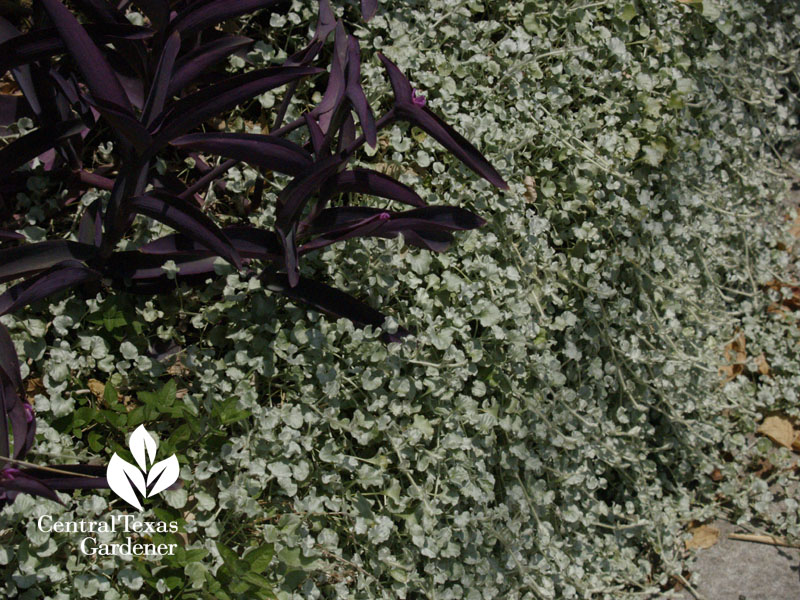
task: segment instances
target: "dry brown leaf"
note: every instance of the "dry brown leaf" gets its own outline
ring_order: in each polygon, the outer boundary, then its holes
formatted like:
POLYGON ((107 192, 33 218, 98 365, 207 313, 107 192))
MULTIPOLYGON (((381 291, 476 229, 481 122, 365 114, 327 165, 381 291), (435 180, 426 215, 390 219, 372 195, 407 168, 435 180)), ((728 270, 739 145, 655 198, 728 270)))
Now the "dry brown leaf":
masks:
POLYGON ((747 357, 745 347, 745 337, 743 332, 737 332, 737 334, 731 342, 724 348, 724 353, 727 364, 719 367, 720 374, 726 383, 739 375, 743 372, 747 357))
POLYGON ((764 435, 770 439, 775 443, 790 449, 795 441, 797 436, 791 421, 783 417, 777 416, 768 416, 757 429, 757 433, 764 435))
POLYGON ((685 543, 687 549, 706 549, 715 545, 719 539, 720 535, 720 532, 718 528, 708 525, 701 525, 689 530, 693 537, 685 543))
POLYGON ((179 358, 176 358, 175 362, 167 368, 167 373, 175 377, 181 377, 186 375, 190 372, 181 361, 179 358))
POLYGON ((790 235, 794 237, 800 237, 800 214, 793 221, 789 230, 790 235))
POLYGON ((41 378, 30 378, 25 381, 25 389, 27 400, 31 402, 32 397, 38 394, 45 392, 44 384, 41 378))
POLYGON ((91 392, 95 397, 98 402, 102 401, 104 397, 105 384, 98 380, 94 379, 90 379, 88 382, 88 387, 91 392))
POLYGON ((7 95, 19 95, 19 89, 14 82, 0 81, 0 93, 7 95))
POLYGON ((782 299, 778 302, 773 302, 767 309, 768 312, 782 312, 786 310, 800 310, 800 286, 777 280, 771 280, 765 284, 765 288, 774 290, 780 293, 782 299), (788 297, 784 297, 784 289, 788 289, 791 293, 788 297))
POLYGON ((770 376, 771 373, 770 366, 764 354, 762 353, 755 358, 755 363, 759 373, 765 376, 770 376))
POLYGON ((536 183, 534 177, 530 176, 526 176, 524 179, 524 183, 526 190, 525 196, 528 202, 532 203, 536 202, 537 198, 536 183))
POLYGON ((138 405, 134 398, 128 395, 121 395, 120 399, 127 412, 130 412, 135 409, 138 405))

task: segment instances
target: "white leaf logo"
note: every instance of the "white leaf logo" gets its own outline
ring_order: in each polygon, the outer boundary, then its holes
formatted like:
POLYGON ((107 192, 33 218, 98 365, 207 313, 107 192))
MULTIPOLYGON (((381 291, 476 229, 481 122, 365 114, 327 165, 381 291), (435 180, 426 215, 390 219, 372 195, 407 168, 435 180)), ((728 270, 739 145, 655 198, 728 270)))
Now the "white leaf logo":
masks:
POLYGON ((157 449, 156 442, 142 424, 132 434, 129 442, 129 446, 134 458, 143 472, 147 472, 147 463, 145 457, 145 450, 151 464, 154 462, 157 449))
POLYGON ((110 488, 122 499, 139 510, 142 510, 142 506, 137 496, 133 486, 144 496, 146 491, 146 483, 141 471, 135 466, 129 463, 114 453, 109 463, 107 470, 107 477, 110 488))
POLYGON ((147 496, 154 496, 167 488, 178 479, 179 471, 179 465, 176 456, 172 455, 167 459, 158 463, 153 466, 148 475, 147 482, 147 486, 153 486, 147 496))
POLYGON ((143 510, 137 491, 143 497, 151 497, 166 489, 174 483, 179 478, 179 465, 175 454, 166 459, 154 464, 157 448, 156 441, 141 424, 131 435, 129 446, 132 454, 139 466, 134 465, 120 458, 115 452, 110 461, 107 470, 107 478, 110 488, 122 499, 139 510, 143 510))

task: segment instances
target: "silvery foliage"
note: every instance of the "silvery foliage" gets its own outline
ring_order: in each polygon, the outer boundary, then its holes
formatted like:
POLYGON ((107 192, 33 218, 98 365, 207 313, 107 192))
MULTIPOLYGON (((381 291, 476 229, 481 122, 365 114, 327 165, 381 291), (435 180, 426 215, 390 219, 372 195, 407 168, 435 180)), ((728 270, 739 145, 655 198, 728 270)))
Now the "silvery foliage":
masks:
MULTIPOLYGON (((214 545, 246 522, 253 541, 275 543, 274 574, 305 570, 298 587, 282 587, 279 598, 620 598, 631 592, 655 593, 686 566, 683 545, 686 523, 721 515, 783 535, 798 536, 797 504, 775 494, 793 484, 788 453, 752 436, 761 412, 777 409, 799 417, 795 393, 800 386, 796 317, 766 312, 773 298, 759 286, 798 267, 785 246, 786 182, 778 154, 791 161, 788 144, 797 138, 797 6, 793 3, 709 2, 691 6, 648 0, 634 3, 488 2, 436 0, 421 4, 388 1, 358 35, 411 72, 433 106, 479 147, 512 183, 512 192, 498 197, 421 134, 412 145, 391 134, 375 158, 411 184, 423 179, 431 202, 459 204, 490 218, 490 226, 463 236, 451 253, 426 255, 394 241, 361 241, 331 250, 314 266, 344 290, 370 289, 367 301, 388 307, 419 334, 407 344, 383 346, 376 331, 355 329, 284 302, 230 272, 195 301, 166 298, 140 304, 140 314, 166 338, 186 314, 193 334, 204 333, 182 356, 190 389, 184 401, 208 411, 218 399, 234 397, 253 417, 230 427, 230 439, 218 453, 199 447, 187 456, 183 490, 163 494, 170 505, 195 515, 188 528, 190 544, 211 551, 204 561, 185 568, 189 590, 222 562, 214 545), (768 355, 774 376, 758 378, 751 359, 743 376, 721 386, 717 368, 737 328, 746 335, 748 356, 768 355), (753 474, 749 464, 764 457, 777 468, 766 482, 753 474), (404 155, 431 168, 405 171, 404 155), (717 467, 724 477, 717 485, 708 476, 717 467)), ((4 318, 34 373, 44 373, 46 392, 35 399, 37 411, 55 418, 74 409, 74 380, 100 375, 145 390, 165 366, 106 344, 80 319, 90 307, 70 301, 52 305, 48 314, 4 318)), ((21 498, 1 514, 3 594, 33 599, 41 587, 53 598, 147 598, 142 582, 120 561, 75 559, 77 538, 36 534, 29 525, 43 505, 21 498)), ((72 510, 52 507, 64 520, 105 515, 107 494, 82 494, 72 510)), ((39 450, 88 458, 70 439, 43 425, 39 450)), ((376 61, 363 67, 371 98, 390 95, 376 61)), ((231 189, 245 191, 255 176, 244 167, 229 174, 231 189)), ((311 7, 297 2, 289 19, 310 21, 311 7)))

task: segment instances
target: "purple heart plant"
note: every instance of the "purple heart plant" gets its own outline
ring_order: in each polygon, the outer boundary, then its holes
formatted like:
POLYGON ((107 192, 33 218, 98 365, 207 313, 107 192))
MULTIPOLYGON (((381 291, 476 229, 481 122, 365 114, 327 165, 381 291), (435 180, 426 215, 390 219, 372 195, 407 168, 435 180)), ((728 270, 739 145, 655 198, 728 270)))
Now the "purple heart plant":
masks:
MULTIPOLYGON (((60 0, 35 0, 22 28, 0 17, 0 75, 12 77, 21 94, 0 94, 0 134, 21 117, 31 118, 37 127, 0 149, 0 219, 13 223, 15 193, 24 190, 28 176, 43 172, 56 177, 71 191, 62 209, 81 210, 76 241, 57 239, 28 244, 12 224, 0 231, 0 283, 19 280, 0 296, 0 316, 69 289, 98 290, 102 286, 115 293, 159 294, 173 292, 178 284, 202 285, 215 274, 213 263, 220 256, 237 269, 259 274, 266 288, 338 318, 345 317, 360 326, 381 326, 385 315, 330 285, 300 275, 299 262, 304 255, 353 237, 402 237, 407 244, 435 252, 445 251, 453 241, 453 232, 481 227, 486 221, 462 207, 428 205, 413 189, 379 171, 348 166, 365 143, 375 148, 379 131, 400 120, 422 129, 479 176, 501 189, 508 188, 499 174, 472 144, 428 108, 425 99, 393 62, 379 53, 395 95, 392 107, 376 119, 361 86, 362 49, 326 0, 320 0, 316 27, 311 42, 277 66, 230 75, 222 68, 230 55, 244 53, 255 40, 222 32, 221 22, 260 11, 285 12, 289 3, 275 0, 72 0, 69 8, 60 0), (240 162, 290 176, 276 200, 274 230, 247 225, 220 226, 207 210, 201 192, 240 162), (285 90, 268 135, 205 130, 204 125, 242 103, 278 87, 285 90), (118 249, 139 214, 170 226, 175 232, 131 251, 118 249), (321 101, 292 122, 282 123, 302 82, 326 76, 321 101), (177 159, 197 164, 186 181, 172 174, 158 174, 156 159, 177 159), (352 194, 373 196, 409 206, 408 211, 349 205, 352 194), (112 165, 91 167, 99 140, 110 134, 115 141, 112 165), (75 201, 90 187, 111 193, 85 208, 75 201), (144 14, 146 26, 133 26, 125 15, 132 8, 144 14), (332 55, 327 70, 316 66, 328 46, 332 55), (227 159, 212 169, 201 156, 214 155, 227 159), (290 141, 289 133, 305 130, 304 142, 290 141), (174 278, 162 267, 170 260, 178 267, 174 278)), ((33 467, 23 459, 33 442, 36 421, 24 394, 16 352, 6 329, 0 324, 0 502, 12 500, 21 491, 58 500, 54 491, 108 486, 101 469, 89 466, 33 467)), ((377 12, 377 0, 361 0, 362 15, 367 20, 377 12)), ((263 188, 261 180, 248 211, 259 210, 263 188)), ((397 342, 409 333, 401 328, 394 334, 384 333, 384 341, 397 342)))

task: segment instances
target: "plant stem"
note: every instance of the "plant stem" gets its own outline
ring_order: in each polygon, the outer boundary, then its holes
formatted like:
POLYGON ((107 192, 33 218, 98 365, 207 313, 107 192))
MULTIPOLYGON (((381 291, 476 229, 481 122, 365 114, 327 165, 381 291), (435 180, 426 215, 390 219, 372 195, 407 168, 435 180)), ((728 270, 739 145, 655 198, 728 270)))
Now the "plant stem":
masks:
POLYGON ((19 459, 7 457, 0 457, 0 462, 5 461, 24 466, 46 471, 75 477, 75 476, 95 478, 100 479, 101 477, 68 471, 62 470, 54 467, 42 466, 19 459))
POLYGON ((210 182, 225 173, 238 163, 239 161, 232 159, 228 159, 228 160, 218 165, 199 179, 191 186, 179 194, 179 197, 183 199, 187 199, 206 186, 210 182))

